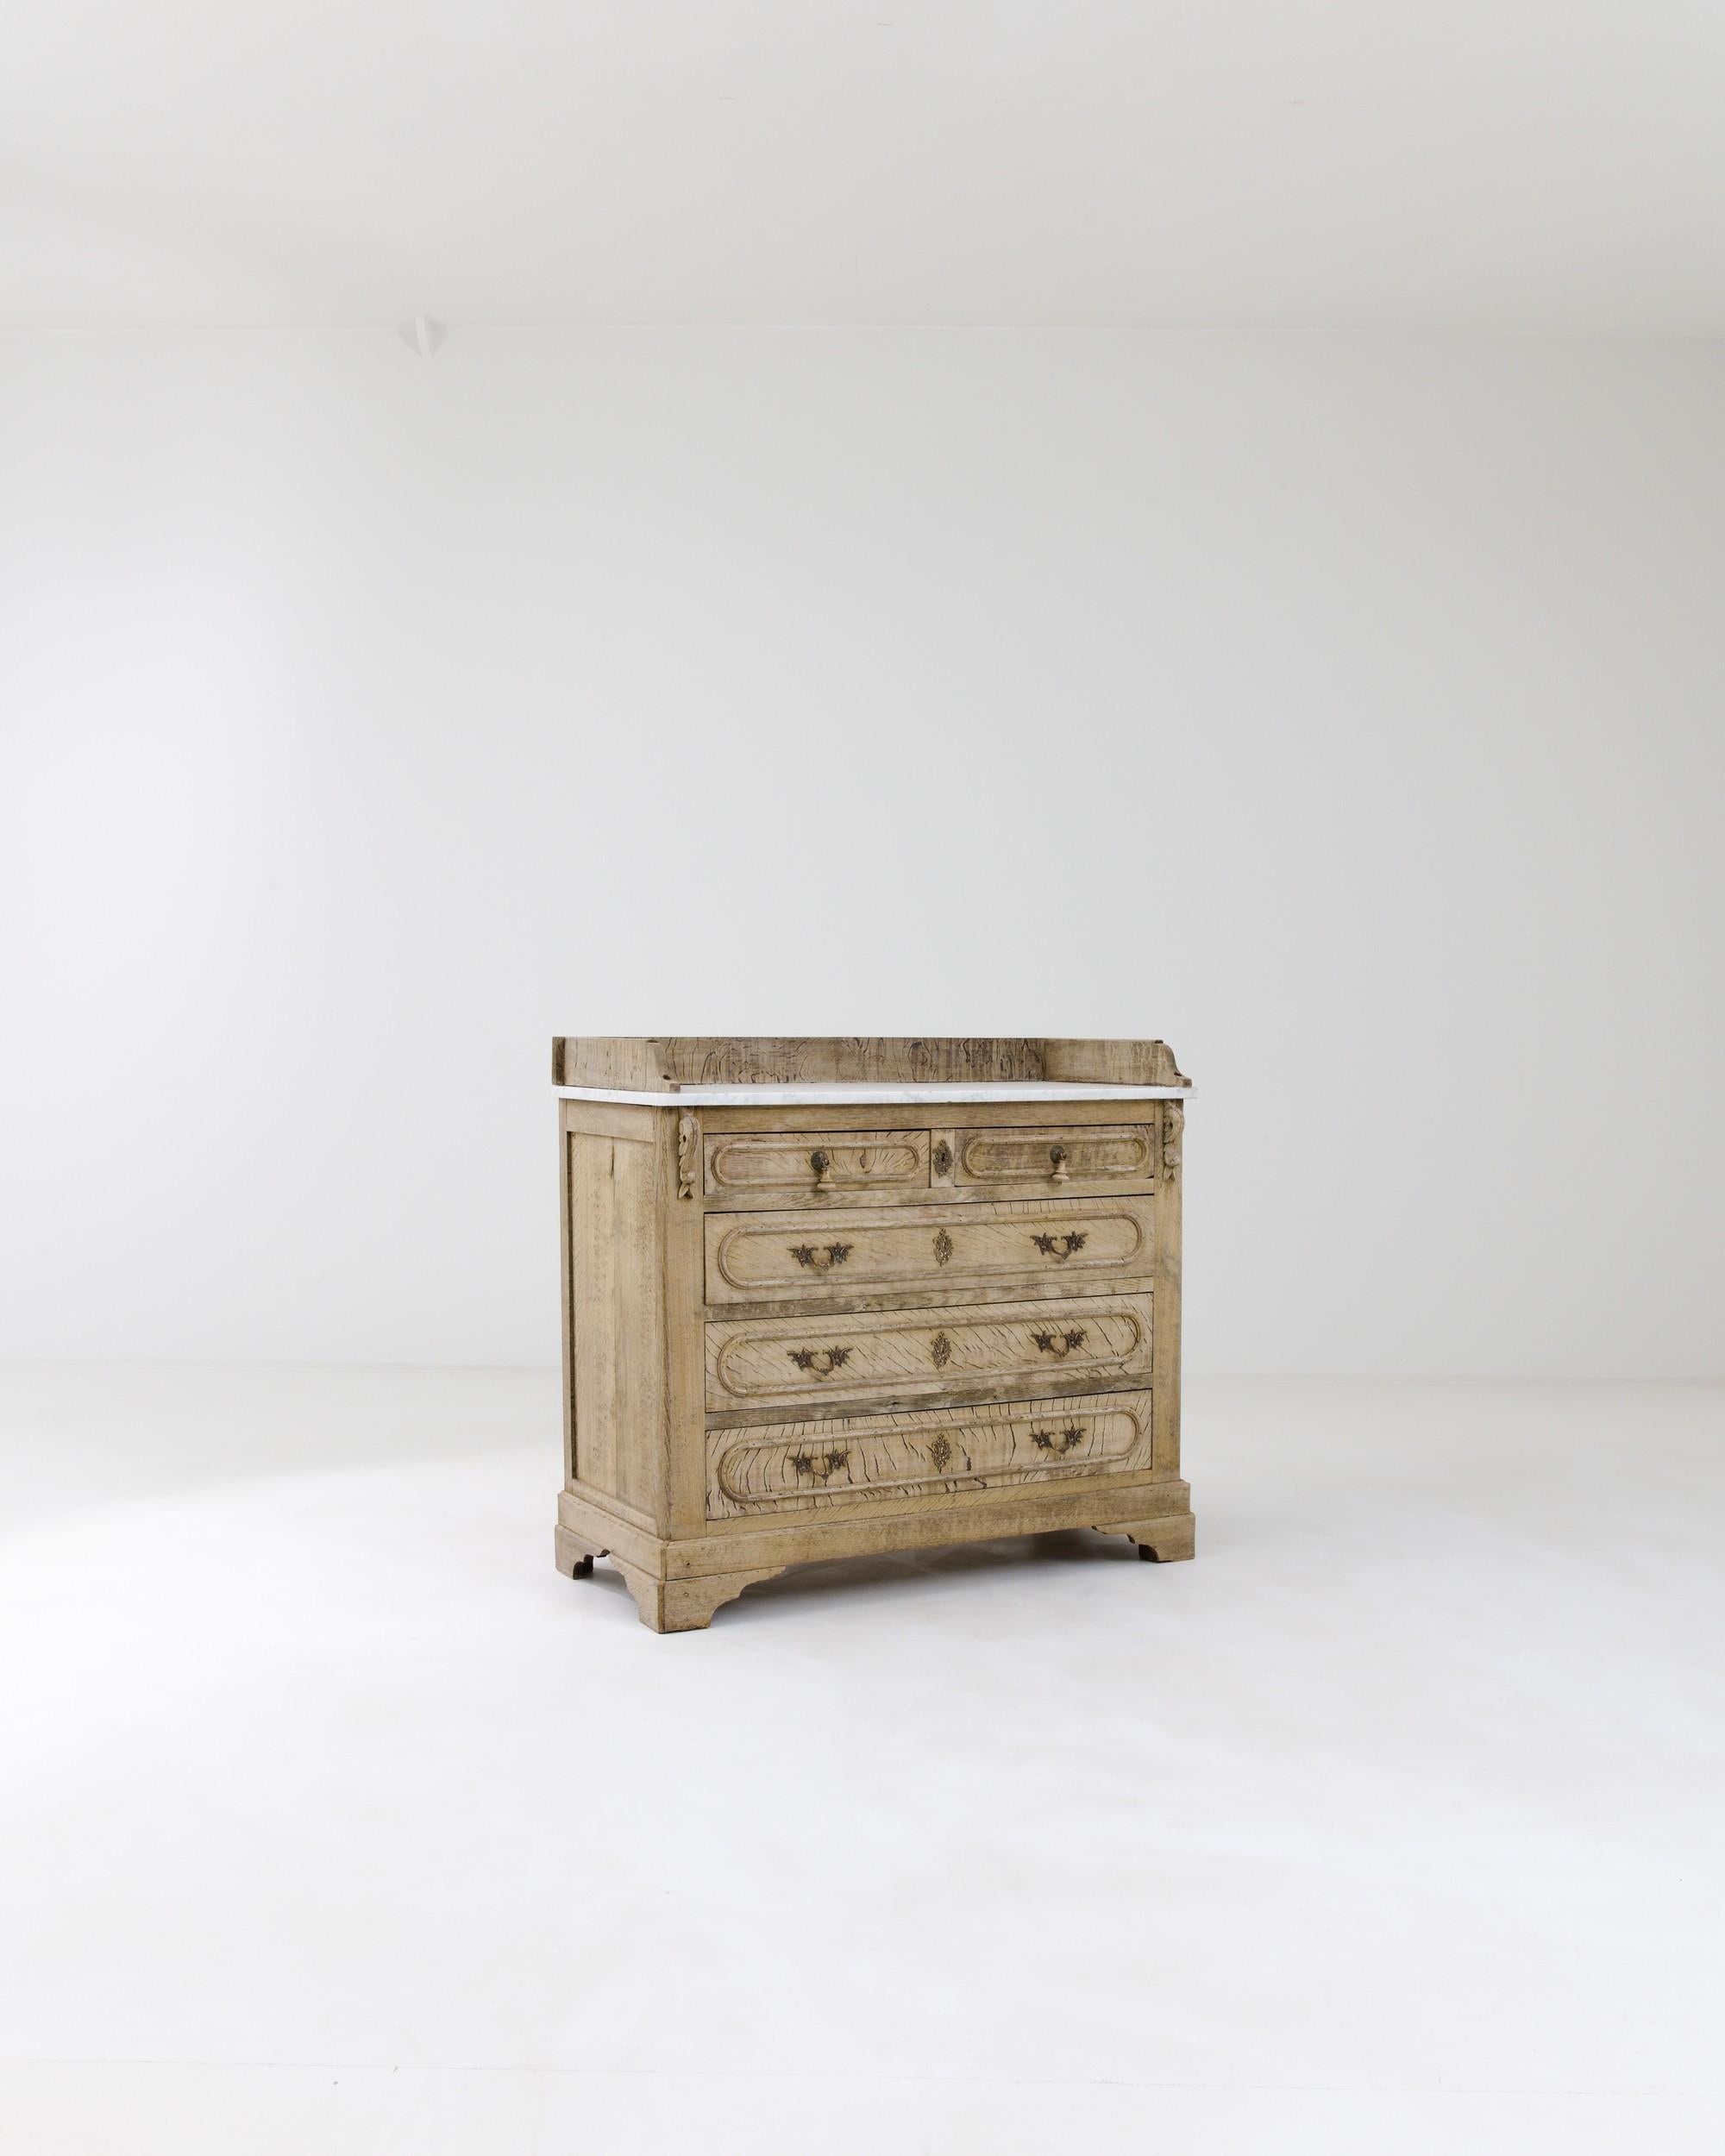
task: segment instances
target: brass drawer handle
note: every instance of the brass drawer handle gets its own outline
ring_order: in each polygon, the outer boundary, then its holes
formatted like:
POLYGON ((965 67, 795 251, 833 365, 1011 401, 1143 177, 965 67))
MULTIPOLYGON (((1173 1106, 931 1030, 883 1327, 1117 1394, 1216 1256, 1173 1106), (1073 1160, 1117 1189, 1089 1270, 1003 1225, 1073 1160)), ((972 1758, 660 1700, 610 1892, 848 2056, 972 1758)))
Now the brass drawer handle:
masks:
POLYGON ((852 1245, 842 1243, 836 1243, 819 1247, 808 1245, 789 1246, 791 1253, 801 1266, 823 1273, 844 1263, 849 1257, 852 1245))
POLYGON ((852 1350, 844 1346, 834 1346, 823 1350, 801 1349, 787 1351, 789 1357, 796 1367, 824 1378, 849 1361, 852 1350))
POLYGON ((1059 1183, 1070 1179, 1066 1163, 1068 1160, 1068 1150, 1064 1145, 1056 1144, 1050 1147, 1049 1151, 1051 1170, 1051 1180, 1059 1183))
POLYGON ((831 1173, 831 1158, 830 1153, 819 1148, 810 1154, 810 1165, 815 1175, 814 1188, 818 1190, 830 1190, 834 1187, 831 1173))
POLYGON ((829 1450, 821 1455, 801 1451, 790 1456, 789 1464, 799 1476, 807 1476, 824 1485, 836 1471, 848 1465, 850 1455, 848 1448, 829 1450))
POLYGON ((1082 1426, 1069 1426, 1057 1432, 1051 1431, 1034 1431, 1031 1433, 1033 1445, 1053 1457, 1062 1457, 1082 1441, 1086 1433, 1082 1426))
POLYGON ((1038 1350, 1063 1360, 1070 1351, 1082 1345, 1086 1337, 1085 1330, 1080 1327, 1069 1329, 1057 1332, 1049 1331, 1033 1335, 1038 1350))
POLYGON ((1084 1246, 1087 1240, 1086 1232, 1069 1232, 1061 1236, 1045 1233, 1033 1233, 1031 1238, 1034 1246, 1044 1255, 1053 1257, 1063 1261, 1084 1246))

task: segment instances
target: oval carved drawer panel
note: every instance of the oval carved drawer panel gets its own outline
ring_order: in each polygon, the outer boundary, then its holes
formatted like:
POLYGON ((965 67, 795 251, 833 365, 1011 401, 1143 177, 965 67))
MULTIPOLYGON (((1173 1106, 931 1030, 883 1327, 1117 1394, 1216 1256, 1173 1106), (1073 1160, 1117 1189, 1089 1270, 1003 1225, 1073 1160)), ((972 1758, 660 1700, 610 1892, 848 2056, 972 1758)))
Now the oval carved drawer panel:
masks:
POLYGON ((709 1325, 706 1333, 706 1407, 716 1413, 761 1405, 794 1404, 819 1396, 932 1395, 980 1383, 1028 1380, 1030 1386, 1057 1377, 1093 1386, 1127 1374, 1148 1382, 1151 1371, 1151 1299, 1148 1292, 1135 1295, 849 1317, 743 1319, 709 1325))
POLYGON ((1146 1391, 979 1407, 838 1418, 713 1431, 708 1433, 708 1517, 721 1518, 771 1510, 816 1510, 928 1495, 935 1492, 1124 1472, 1148 1472, 1154 1465, 1151 1395, 1146 1391))
POLYGON ((709 1197, 781 1194, 784 1201, 847 1191, 886 1189, 928 1190, 930 1138, 926 1130, 838 1131, 737 1131, 708 1137, 705 1145, 705 1186, 709 1197))
POLYGON ((1099 1181, 1150 1187, 1153 1181, 1155 1156, 1152 1127, 1145 1124, 1112 1126, 969 1129, 957 1132, 952 1181, 957 1186, 1082 1184, 1099 1181))
POLYGON ((1117 1198, 844 1212, 709 1214, 705 1223, 706 1293, 709 1304, 831 1297, 837 1303, 868 1295, 1051 1279, 1083 1283, 1086 1292, 1108 1278, 1147 1275, 1151 1267, 1152 1205, 1149 1198, 1117 1198))

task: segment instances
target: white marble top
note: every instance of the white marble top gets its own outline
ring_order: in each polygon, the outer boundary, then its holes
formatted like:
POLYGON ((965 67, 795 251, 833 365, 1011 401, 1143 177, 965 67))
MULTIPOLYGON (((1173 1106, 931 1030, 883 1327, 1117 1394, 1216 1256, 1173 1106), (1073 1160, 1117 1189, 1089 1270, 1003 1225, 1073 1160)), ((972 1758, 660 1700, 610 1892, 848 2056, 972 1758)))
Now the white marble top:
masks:
POLYGON ((554 1087, 558 1097, 656 1106, 762 1106, 831 1105, 889 1106, 931 1103, 994 1103, 1105 1100, 1187 1100, 1194 1089, 1185 1087, 1025 1081, 982 1083, 766 1083, 736 1085, 687 1085, 675 1091, 638 1091, 576 1087, 554 1087))

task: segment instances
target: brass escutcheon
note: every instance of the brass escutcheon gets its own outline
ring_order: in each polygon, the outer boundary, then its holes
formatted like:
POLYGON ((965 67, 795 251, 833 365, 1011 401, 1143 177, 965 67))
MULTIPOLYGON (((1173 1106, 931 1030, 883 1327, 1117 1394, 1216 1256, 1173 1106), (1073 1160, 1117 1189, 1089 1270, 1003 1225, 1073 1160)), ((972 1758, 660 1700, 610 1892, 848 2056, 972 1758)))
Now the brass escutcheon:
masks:
POLYGON ((834 1346, 825 1350, 798 1349, 787 1351, 794 1365, 823 1379, 849 1361, 851 1351, 847 1346, 834 1346))
POLYGON ((1038 1332, 1033 1336, 1038 1350, 1052 1355, 1057 1359, 1063 1359, 1070 1351, 1082 1345, 1086 1337, 1085 1330, 1080 1327, 1069 1329, 1060 1332, 1038 1332))
POLYGON ((850 1455, 848 1448, 831 1450, 818 1455, 802 1450, 790 1456, 789 1463, 799 1477, 806 1475, 823 1485, 836 1471, 848 1464, 850 1455))
POLYGON ((1085 1434, 1083 1426, 1069 1426, 1058 1432, 1049 1431, 1034 1431, 1031 1433, 1033 1444, 1039 1449, 1055 1457, 1063 1457, 1082 1441, 1085 1434))

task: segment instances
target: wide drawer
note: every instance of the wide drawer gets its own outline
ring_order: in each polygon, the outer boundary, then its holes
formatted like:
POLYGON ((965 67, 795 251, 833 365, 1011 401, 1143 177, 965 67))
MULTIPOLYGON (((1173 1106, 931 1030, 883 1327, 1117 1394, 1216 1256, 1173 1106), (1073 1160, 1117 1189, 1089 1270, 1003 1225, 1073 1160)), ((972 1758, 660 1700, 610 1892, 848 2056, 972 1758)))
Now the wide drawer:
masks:
POLYGON ((970 1128, 956 1131, 950 1174, 955 1188, 994 1188, 1103 1184, 1150 1188, 1153 1183, 1156 1152, 1153 1125, 1146 1124, 1112 1125, 970 1128))
POLYGON ((706 1397, 709 1412, 744 1411, 756 1406, 796 1404, 819 1396, 916 1398, 978 1385, 1016 1383, 1020 1391, 1056 1378, 1080 1391, 1129 1375, 1148 1382, 1151 1363, 1151 1296, 1147 1291, 1137 1294, 839 1317, 743 1319, 710 1324, 706 1331, 706 1397))
POLYGON ((1151 1394, 1138 1391, 963 1409, 928 1410, 711 1430, 708 1434, 707 1516, 719 1518, 768 1511, 823 1509, 921 1497, 943 1491, 1151 1470, 1154 1463, 1151 1394))
POLYGON ((925 1130, 867 1130, 837 1131, 730 1131, 710 1136, 705 1141, 705 1192, 718 1200, 780 1194, 782 1202, 824 1198, 828 1193, 929 1190, 930 1133, 925 1130))
POLYGON ((706 1218, 706 1282, 708 1304, 826 1298, 840 1302, 863 1295, 1051 1279, 1083 1281, 1086 1292, 1113 1279, 1146 1275, 1152 1265, 1152 1203, 1148 1198, 1113 1198, 825 1213, 817 1219, 794 1213, 713 1213, 706 1218))

